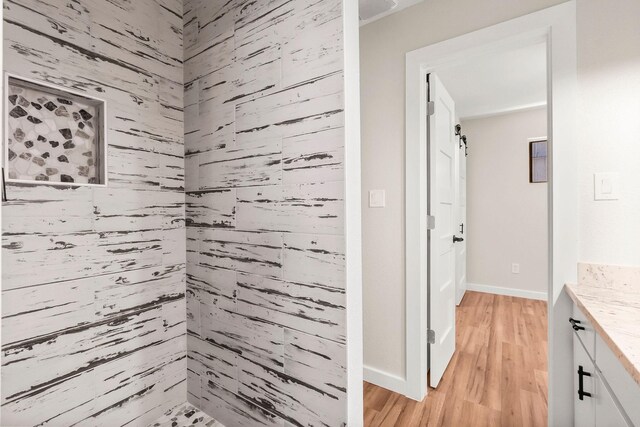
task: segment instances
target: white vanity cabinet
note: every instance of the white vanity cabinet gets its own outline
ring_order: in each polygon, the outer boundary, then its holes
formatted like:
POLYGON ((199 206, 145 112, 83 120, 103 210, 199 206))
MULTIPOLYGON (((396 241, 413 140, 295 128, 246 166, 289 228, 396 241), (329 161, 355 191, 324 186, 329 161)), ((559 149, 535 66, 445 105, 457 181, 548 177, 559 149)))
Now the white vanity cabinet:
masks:
POLYGON ((574 305, 573 315, 569 320, 569 325, 574 331, 573 345, 574 359, 574 422, 576 427, 640 427, 640 387, 615 357, 607 345, 593 328, 584 314, 574 305))

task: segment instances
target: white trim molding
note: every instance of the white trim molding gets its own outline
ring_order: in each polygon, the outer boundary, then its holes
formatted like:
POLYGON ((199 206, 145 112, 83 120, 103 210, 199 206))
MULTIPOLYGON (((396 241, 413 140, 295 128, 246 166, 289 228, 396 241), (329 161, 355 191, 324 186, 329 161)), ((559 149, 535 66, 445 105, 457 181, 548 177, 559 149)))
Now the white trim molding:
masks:
POLYGON ((545 100, 545 102, 532 104, 523 105, 491 111, 481 114, 471 115, 458 117, 460 121, 486 118, 520 112, 530 111, 540 109, 547 108, 547 104, 545 100))
POLYGON ((396 375, 388 373, 366 365, 364 365, 363 374, 364 372, 364 381, 397 393, 404 395, 406 394, 406 379, 396 375))
POLYGON ((544 292, 525 290, 482 284, 473 283, 467 282, 467 286, 466 290, 499 295, 509 296, 546 301, 548 298, 548 293, 544 292))
POLYGON ((361 163, 360 120, 360 96, 358 2, 342 1, 343 10, 344 62, 344 121, 345 180, 344 184, 345 200, 344 214, 345 218, 346 297, 347 408, 347 425, 352 426, 363 425, 363 310, 362 277, 361 163))
POLYGON ((466 293, 467 288, 465 282, 465 288, 463 289, 457 289, 456 292, 456 306, 459 306, 461 303, 466 293))

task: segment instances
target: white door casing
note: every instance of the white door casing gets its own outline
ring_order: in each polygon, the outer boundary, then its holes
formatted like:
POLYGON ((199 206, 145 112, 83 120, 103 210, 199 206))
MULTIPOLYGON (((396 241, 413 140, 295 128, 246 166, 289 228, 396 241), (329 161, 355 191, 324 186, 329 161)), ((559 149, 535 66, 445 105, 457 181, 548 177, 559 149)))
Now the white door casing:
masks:
POLYGON ((466 146, 458 141, 457 160, 456 200, 458 215, 456 235, 464 239, 464 240, 455 244, 456 256, 456 304, 459 305, 466 290, 467 274, 466 276, 467 233, 466 210, 466 187, 467 183, 466 178, 466 146))
POLYGON ((456 291, 455 250, 453 240, 458 214, 456 206, 457 139, 455 135, 455 106, 453 100, 441 82, 435 74, 429 74, 428 79, 429 102, 433 102, 434 113, 428 117, 428 171, 429 181, 435 184, 429 186, 428 203, 429 215, 435 216, 435 228, 429 231, 429 291, 428 295, 429 313, 429 328, 435 332, 435 343, 429 345, 430 384, 433 388, 437 386, 455 350, 455 299, 456 291))

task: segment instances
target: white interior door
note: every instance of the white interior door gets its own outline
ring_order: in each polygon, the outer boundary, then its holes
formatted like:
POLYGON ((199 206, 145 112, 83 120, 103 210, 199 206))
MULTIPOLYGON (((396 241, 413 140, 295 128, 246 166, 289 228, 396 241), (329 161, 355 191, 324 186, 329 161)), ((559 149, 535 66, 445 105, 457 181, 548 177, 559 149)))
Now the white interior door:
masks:
POLYGON ((456 304, 459 305, 465 293, 467 278, 466 274, 467 234, 466 211, 466 187, 467 183, 466 178, 466 149, 465 145, 458 142, 458 147, 457 154, 458 158, 457 189, 456 194, 458 214, 457 229, 456 235, 464 240, 455 243, 456 259, 455 265, 456 275, 456 304))
POLYGON ((435 340, 429 347, 430 385, 436 388, 455 350, 455 314, 456 300, 454 232, 457 226, 458 213, 455 207, 457 162, 456 152, 458 148, 455 132, 455 108, 453 100, 436 75, 432 73, 428 78, 429 99, 433 104, 433 114, 429 116, 428 137, 428 168, 429 184, 428 207, 429 215, 435 216, 435 227, 429 231, 429 290, 428 295, 429 315, 429 329, 435 333, 435 340))

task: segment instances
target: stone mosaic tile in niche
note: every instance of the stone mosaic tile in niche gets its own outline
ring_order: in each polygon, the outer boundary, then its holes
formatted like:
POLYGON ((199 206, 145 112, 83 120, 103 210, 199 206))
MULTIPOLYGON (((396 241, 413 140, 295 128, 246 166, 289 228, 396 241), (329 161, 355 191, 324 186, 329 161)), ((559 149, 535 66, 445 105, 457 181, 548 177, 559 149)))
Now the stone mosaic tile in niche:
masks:
POLYGON ((8 86, 7 121, 7 177, 11 180, 77 184, 101 184, 99 165, 101 117, 98 105, 92 100, 54 90, 50 92, 43 88, 10 78, 8 86))

